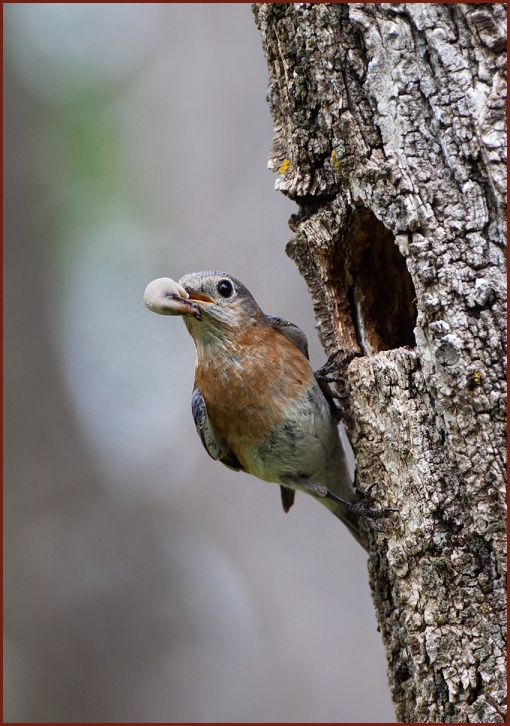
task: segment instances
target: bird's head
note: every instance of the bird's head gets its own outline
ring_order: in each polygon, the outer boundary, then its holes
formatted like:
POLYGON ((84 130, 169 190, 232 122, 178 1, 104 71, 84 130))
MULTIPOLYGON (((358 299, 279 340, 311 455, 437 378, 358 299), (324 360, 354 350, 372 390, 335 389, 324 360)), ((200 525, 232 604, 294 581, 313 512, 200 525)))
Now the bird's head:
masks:
POLYGON ((178 283, 169 278, 161 278, 152 282, 147 286, 144 297, 144 301, 147 307, 154 312, 166 315, 181 315, 197 346, 217 342, 224 344, 231 338, 263 317, 263 313, 245 286, 235 278, 225 273, 211 271, 188 274, 182 277, 178 283))

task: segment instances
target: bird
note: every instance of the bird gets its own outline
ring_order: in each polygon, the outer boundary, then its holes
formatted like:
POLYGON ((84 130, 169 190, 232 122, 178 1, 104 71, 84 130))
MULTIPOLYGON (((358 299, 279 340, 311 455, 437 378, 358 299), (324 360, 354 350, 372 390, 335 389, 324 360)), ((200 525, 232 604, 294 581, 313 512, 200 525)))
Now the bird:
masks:
POLYGON ((287 513, 294 504, 296 492, 304 492, 322 503, 340 519, 359 543, 363 546, 359 525, 362 516, 372 524, 371 516, 377 511, 365 507, 355 489, 339 434, 337 409, 328 382, 314 372, 310 363, 306 335, 299 327, 282 318, 264 313, 248 289, 231 274, 213 271, 185 274, 178 282, 168 278, 154 279, 145 289, 144 300, 147 309, 159 314, 181 316, 196 348, 195 374, 191 405, 195 425, 202 443, 211 458, 236 471, 246 472, 264 481, 279 484, 283 509, 287 513))

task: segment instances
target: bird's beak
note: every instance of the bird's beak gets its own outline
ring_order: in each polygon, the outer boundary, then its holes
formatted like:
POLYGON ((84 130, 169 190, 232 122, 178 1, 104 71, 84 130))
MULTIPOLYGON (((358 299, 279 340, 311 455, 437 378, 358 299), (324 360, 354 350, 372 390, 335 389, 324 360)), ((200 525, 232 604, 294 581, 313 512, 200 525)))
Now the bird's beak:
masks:
POLYGON ((192 316, 198 320, 202 320, 201 305, 216 304, 210 297, 199 293, 188 293, 181 285, 170 278, 160 278, 150 283, 147 287, 144 296, 144 301, 147 308, 153 312, 164 315, 169 315, 192 316))
POLYGON ((180 305, 182 306, 182 315, 189 315, 200 321, 202 320, 201 307, 205 305, 216 305, 215 301, 205 294, 185 291, 188 296, 186 299, 181 299, 180 305))
POLYGON ((217 304, 213 299, 208 296, 204 294, 189 292, 187 300, 197 301, 203 304, 217 304))

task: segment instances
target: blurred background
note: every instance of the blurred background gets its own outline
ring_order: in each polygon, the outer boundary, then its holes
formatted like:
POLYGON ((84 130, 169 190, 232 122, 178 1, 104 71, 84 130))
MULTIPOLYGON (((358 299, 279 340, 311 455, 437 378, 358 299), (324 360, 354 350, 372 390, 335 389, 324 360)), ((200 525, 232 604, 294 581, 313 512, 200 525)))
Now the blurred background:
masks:
POLYGON ((190 409, 195 349, 180 320, 150 314, 141 302, 145 287, 152 278, 208 269, 226 270, 243 281, 266 312, 289 318, 309 335, 313 366, 324 363, 306 285, 283 250, 290 234, 286 221, 297 207, 275 190, 265 162, 273 133, 266 99, 267 69, 250 4, 9 4, 4 4, 5 442, 4 550, 5 554, 4 722, 395 722, 386 679, 386 663, 370 597, 365 554, 343 526, 322 506, 302 494, 288 516, 282 512, 278 487, 229 470, 209 459, 196 435, 190 409))

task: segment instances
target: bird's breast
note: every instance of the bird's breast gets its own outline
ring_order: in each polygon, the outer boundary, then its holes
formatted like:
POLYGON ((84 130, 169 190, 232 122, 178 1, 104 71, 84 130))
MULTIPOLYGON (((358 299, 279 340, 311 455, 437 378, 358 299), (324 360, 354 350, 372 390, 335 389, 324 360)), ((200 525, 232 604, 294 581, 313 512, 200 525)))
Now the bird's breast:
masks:
POLYGON ((204 398, 210 420, 245 467, 249 469, 245 459, 247 451, 253 451, 271 432, 284 426, 289 414, 298 405, 306 407, 307 392, 311 385, 315 385, 315 379, 309 362, 291 342, 278 332, 261 330, 256 332, 250 331, 239 337, 233 345, 222 347, 209 346, 207 351, 197 350, 196 382, 204 398))

